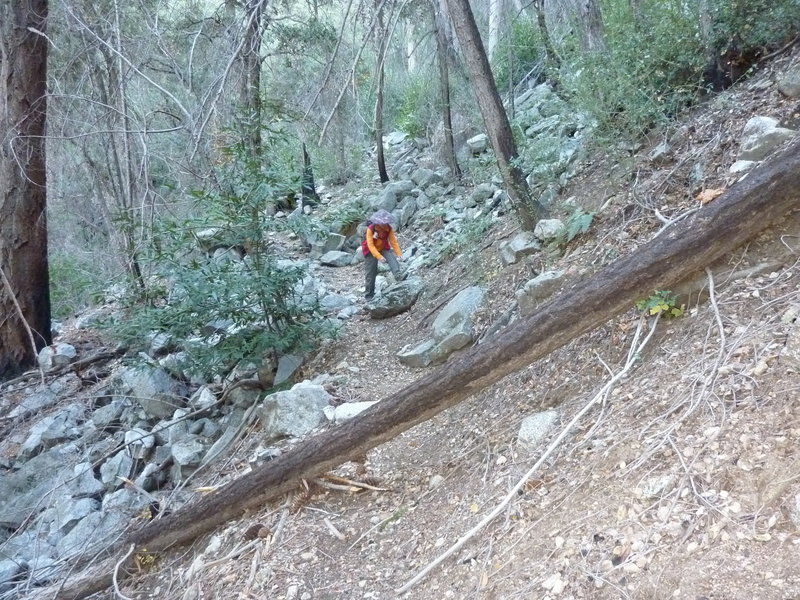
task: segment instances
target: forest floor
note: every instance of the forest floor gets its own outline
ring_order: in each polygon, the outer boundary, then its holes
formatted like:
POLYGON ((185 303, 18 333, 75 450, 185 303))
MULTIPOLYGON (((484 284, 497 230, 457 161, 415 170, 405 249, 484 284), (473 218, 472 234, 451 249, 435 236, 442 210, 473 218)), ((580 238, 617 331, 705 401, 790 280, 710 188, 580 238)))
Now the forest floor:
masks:
MULTIPOLYGON (((126 597, 190 600, 204 598, 336 599, 341 598, 498 599, 593 598, 746 600, 800 598, 800 374, 780 355, 800 308, 799 225, 790 219, 783 230, 769 232, 733 254, 713 272, 714 299, 688 305, 684 316, 660 322, 626 375, 578 421, 571 421, 626 364, 639 326, 644 339, 655 319, 643 319, 635 308, 469 399, 368 453, 367 478, 350 463, 334 473, 382 489, 356 492, 314 489, 248 515, 186 548, 161 556, 121 588, 126 597), (558 424, 543 445, 531 452, 516 442, 521 419, 544 410, 558 410, 558 424), (396 592, 502 504, 504 509, 404 595, 396 592), (565 434, 535 470, 547 447, 565 430, 565 434)), ((544 264, 584 277, 650 240, 664 225, 658 214, 672 219, 698 206, 697 194, 706 189, 724 189, 735 183, 728 170, 736 158, 742 126, 753 115, 771 115, 785 122, 796 117, 797 105, 781 96, 770 83, 793 56, 785 56, 757 75, 688 113, 678 126, 672 162, 656 167, 646 158, 649 146, 622 162, 598 157, 563 194, 598 212, 591 231, 570 243, 564 255, 544 264)), ((510 220, 491 229, 485 240, 446 263, 421 273, 427 290, 411 311, 387 320, 370 320, 366 312, 347 322, 339 339, 329 343, 302 371, 307 379, 327 372, 338 380, 333 392, 341 402, 386 398, 434 370, 405 368, 394 356, 403 345, 420 343, 442 303, 467 285, 483 285, 487 293, 479 324, 485 330, 512 305, 515 290, 534 275, 530 262, 503 267, 496 247, 516 231, 510 220)), ((228 460, 197 485, 219 485, 250 470, 249 459, 263 442, 256 425, 228 460)), ((328 288, 350 292, 364 287, 361 265, 325 270, 328 288)))

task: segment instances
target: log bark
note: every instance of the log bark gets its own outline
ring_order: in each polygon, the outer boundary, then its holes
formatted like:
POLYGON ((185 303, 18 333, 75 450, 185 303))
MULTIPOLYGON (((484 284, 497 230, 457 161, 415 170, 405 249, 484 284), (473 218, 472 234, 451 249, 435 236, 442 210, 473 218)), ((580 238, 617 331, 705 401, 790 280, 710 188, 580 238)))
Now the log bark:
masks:
MULTIPOLYGON (((295 450, 268 463, 209 496, 203 497, 175 514, 153 522, 128 537, 117 548, 126 548, 132 543, 151 552, 184 545, 249 510, 255 510, 297 486, 300 479, 310 479, 364 453, 519 370, 632 307, 635 302, 658 289, 666 289, 736 249, 793 210, 800 208, 800 143, 769 163, 759 168, 717 200, 632 253, 608 266, 592 277, 579 282, 541 307, 537 312, 471 350, 362 413, 360 417, 302 443, 295 450)), ((78 598, 74 588, 64 588, 57 598, 78 598)), ((98 582, 87 588, 97 592, 98 582)))
POLYGON ((51 342, 51 307, 49 290, 48 245, 46 199, 46 163, 45 158, 47 53, 48 49, 46 34, 48 7, 47 0, 22 0, 14 2, 0 2, 0 272, 0 380, 10 378, 36 364, 37 352, 51 342))

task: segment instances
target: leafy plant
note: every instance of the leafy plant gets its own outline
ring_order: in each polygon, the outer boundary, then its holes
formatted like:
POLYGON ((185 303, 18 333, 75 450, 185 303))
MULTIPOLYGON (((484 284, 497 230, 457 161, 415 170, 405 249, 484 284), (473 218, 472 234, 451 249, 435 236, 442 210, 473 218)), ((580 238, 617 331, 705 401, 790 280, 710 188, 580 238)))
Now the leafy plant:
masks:
POLYGON ((435 103, 430 99, 436 97, 436 93, 432 88, 432 80, 427 77, 414 77, 402 92, 400 103, 394 110, 395 114, 395 121, 397 128, 412 137, 422 137, 426 135, 428 125, 435 113, 435 103))
POLYGON ((53 316, 57 318, 68 318, 99 301, 98 292, 106 283, 104 276, 99 274, 96 265, 91 256, 82 257, 73 253, 55 252, 49 255, 50 289, 50 294, 53 316))
POLYGON ((502 90, 516 84, 532 71, 535 67, 541 63, 539 30, 535 20, 523 17, 512 20, 510 35, 504 37, 499 45, 493 67, 498 88, 502 90))
POLYGON ((440 246, 433 251, 428 263, 432 266, 453 258, 461 252, 468 252, 474 250, 485 238, 487 232, 490 228, 492 224, 492 216, 488 214, 464 221, 460 230, 456 233, 444 239, 440 246))
POLYGON ((652 295, 645 299, 637 301, 635 305, 638 310, 645 311, 652 316, 657 315, 661 315, 666 318, 673 318, 682 316, 685 311, 685 305, 677 306, 677 298, 675 294, 667 290, 654 291, 652 295))
POLYGON ((585 212, 582 208, 578 207, 567 220, 564 227, 556 241, 557 245, 564 246, 580 235, 588 231, 593 221, 595 214, 594 212, 585 212))
MULTIPOLYGON (((232 155, 217 178, 226 182, 224 189, 201 190, 194 193, 196 219, 187 220, 163 220, 147 255, 164 286, 166 294, 148 306, 134 305, 125 320, 116 325, 116 333, 131 345, 142 345, 144 334, 154 331, 169 333, 176 340, 185 340, 183 366, 206 375, 223 375, 241 361, 261 364, 266 357, 309 350, 320 340, 333 334, 331 326, 322 318, 315 293, 304 294, 305 269, 303 265, 280 259, 273 246, 273 233, 290 228, 307 235, 315 226, 306 219, 276 220, 263 209, 277 191, 285 188, 287 170, 278 164, 264 165, 249 159, 243 147, 237 145, 229 149, 232 155)), ((274 133, 266 144, 267 155, 277 155, 270 149, 286 140, 274 133)))

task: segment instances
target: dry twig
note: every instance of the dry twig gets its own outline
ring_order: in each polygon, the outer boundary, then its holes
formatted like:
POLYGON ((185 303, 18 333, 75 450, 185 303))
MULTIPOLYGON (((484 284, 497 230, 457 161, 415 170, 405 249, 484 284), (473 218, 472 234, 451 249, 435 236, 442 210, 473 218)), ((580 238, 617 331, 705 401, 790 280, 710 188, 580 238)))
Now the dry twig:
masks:
POLYGON ((120 567, 128 558, 133 553, 135 548, 135 544, 131 544, 129 549, 127 553, 117 562, 114 568, 112 577, 113 585, 116 596, 122 600, 131 600, 130 598, 124 595, 121 591, 119 587, 118 580, 118 572, 120 567))

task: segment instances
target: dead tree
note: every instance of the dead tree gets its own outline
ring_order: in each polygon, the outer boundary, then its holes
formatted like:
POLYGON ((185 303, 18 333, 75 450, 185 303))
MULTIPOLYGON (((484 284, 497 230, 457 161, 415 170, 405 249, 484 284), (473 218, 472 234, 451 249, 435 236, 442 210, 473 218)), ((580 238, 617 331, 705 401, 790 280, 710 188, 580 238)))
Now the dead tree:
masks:
MULTIPOLYGON (((543 357, 633 306, 634 302, 659 289, 668 289, 729 253, 800 206, 800 142, 769 163, 757 169, 715 201, 630 254, 576 284, 509 328, 362 413, 360 417, 301 443, 295 449, 163 519, 156 520, 135 532, 115 548, 143 547, 152 552, 181 546, 241 515, 245 510, 256 510, 298 486, 299 480, 313 478, 357 457, 543 357)), ((83 598, 110 585, 113 559, 79 580, 64 586, 58 594, 52 589, 33 598, 83 598)))

